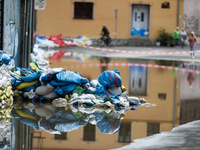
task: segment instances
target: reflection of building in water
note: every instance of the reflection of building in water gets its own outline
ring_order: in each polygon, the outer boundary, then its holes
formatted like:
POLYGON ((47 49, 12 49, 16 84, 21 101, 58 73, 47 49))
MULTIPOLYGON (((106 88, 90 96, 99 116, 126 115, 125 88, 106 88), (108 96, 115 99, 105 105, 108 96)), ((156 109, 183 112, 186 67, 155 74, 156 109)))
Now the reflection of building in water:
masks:
MULTIPOLYGON (((47 137, 43 141, 43 145, 44 149, 93 149, 91 150, 100 149, 108 149, 120 147, 131 142, 132 140, 145 137, 160 132, 166 131, 170 131, 173 126, 174 92, 174 77, 171 70, 158 69, 154 68, 119 66, 114 67, 108 66, 107 70, 115 69, 119 70, 121 74, 123 84, 126 88, 130 96, 136 96, 140 98, 144 97, 148 103, 155 103, 158 105, 155 107, 141 107, 134 111, 129 111, 127 112, 124 120, 122 121, 120 129, 117 134, 111 135, 107 135, 102 133, 98 130, 96 126, 89 124, 84 127, 81 127, 77 130, 59 135, 55 135, 49 134, 41 130, 43 137, 47 137)), ((80 66, 67 70, 72 70, 80 73, 84 77, 90 78, 91 80, 96 79, 101 73, 101 67, 85 67, 81 68, 80 66)), ((74 59, 62 59, 60 63, 54 62, 51 64, 51 68, 63 66, 64 68, 79 64, 90 64, 99 63, 99 60, 95 59, 89 59, 83 62, 79 62, 74 59)), ((176 115, 175 119, 176 123, 176 126, 179 125, 179 120, 180 80, 179 76, 177 81, 176 98, 176 115)), ((144 64, 149 62, 140 61, 136 62, 121 60, 116 60, 116 63, 140 63, 144 64)), ((38 147, 36 139, 34 142, 34 148, 38 147)))
MULTIPOLYGON (((180 110, 181 108, 180 115, 180 124, 188 123, 189 122, 200 119, 200 114, 199 110, 200 106, 200 85, 200 75, 195 74, 191 72, 187 72, 189 73, 183 73, 181 76, 181 88, 180 97, 181 101, 180 110), (189 82, 188 80, 189 78, 189 82)), ((200 70, 200 66, 197 66, 191 65, 186 67, 189 69, 200 70)))

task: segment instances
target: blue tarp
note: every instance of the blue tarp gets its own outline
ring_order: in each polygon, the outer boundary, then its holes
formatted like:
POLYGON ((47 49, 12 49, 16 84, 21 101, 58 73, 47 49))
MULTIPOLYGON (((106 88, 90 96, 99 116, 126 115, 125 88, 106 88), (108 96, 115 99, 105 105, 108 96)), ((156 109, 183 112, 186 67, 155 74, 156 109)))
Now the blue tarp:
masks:
POLYGON ((139 34, 140 36, 144 36, 146 31, 147 33, 148 31, 149 30, 145 30, 143 29, 137 30, 134 28, 132 28, 131 34, 134 35, 135 34, 139 34))

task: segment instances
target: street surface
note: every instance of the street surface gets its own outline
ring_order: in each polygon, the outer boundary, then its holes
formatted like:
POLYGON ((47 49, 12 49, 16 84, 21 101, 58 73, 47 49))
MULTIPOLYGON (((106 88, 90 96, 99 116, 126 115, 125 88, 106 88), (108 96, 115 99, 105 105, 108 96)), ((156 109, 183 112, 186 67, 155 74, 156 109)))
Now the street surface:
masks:
MULTIPOLYGON (((191 62, 200 62, 200 53, 196 53, 195 55, 195 59, 193 59, 189 58, 189 54, 171 54, 167 55, 151 54, 140 54, 122 53, 114 52, 104 51, 86 48, 80 47, 74 46, 76 47, 71 47, 53 48, 56 50, 64 50, 69 51, 82 53, 87 54, 89 54, 93 56, 109 57, 114 58, 130 58, 141 59, 160 60, 182 61, 191 62)), ((104 48, 121 50, 133 51, 148 52, 176 52, 189 51, 189 46, 185 46, 183 50, 181 47, 176 48, 170 47, 101 47, 104 48)), ((198 50, 200 49, 195 49, 198 50)))
POLYGON ((200 148, 200 141, 199 143, 200 137, 200 121, 198 120, 199 121, 194 121, 177 127, 172 129, 172 131, 167 132, 163 132, 159 134, 155 134, 155 135, 139 139, 134 140, 131 144, 114 150, 199 150, 200 148))

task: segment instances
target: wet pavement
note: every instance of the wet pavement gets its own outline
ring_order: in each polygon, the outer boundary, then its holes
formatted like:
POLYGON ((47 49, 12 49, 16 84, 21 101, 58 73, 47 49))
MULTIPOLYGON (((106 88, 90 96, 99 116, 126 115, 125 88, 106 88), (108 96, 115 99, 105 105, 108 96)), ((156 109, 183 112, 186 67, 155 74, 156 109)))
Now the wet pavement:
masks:
MULTIPOLYGON (((132 141, 147 137, 152 140, 161 133, 167 132, 180 125, 196 120, 200 119, 199 103, 200 77, 200 65, 199 61, 200 55, 198 52, 195 59, 188 59, 189 54, 169 55, 154 55, 130 54, 110 52, 88 49, 80 47, 67 47, 58 49, 73 52, 68 55, 58 54, 56 58, 50 61, 50 67, 55 69, 43 72, 36 71, 39 67, 34 70, 30 70, 16 67, 11 69, 12 78, 11 83, 13 88, 14 94, 13 108, 11 114, 12 121, 11 126, 11 133, 8 138, 10 149, 24 150, 31 149, 66 149, 89 149, 93 150, 104 149, 114 149, 129 145, 132 141), (141 64, 139 65, 125 65, 127 64, 141 64), (159 69, 157 65, 163 65, 159 69), (71 79, 76 76, 77 80, 71 79), (106 77, 101 80, 102 76, 106 77), (111 65, 114 63, 118 65, 111 65)), ((143 143, 141 147, 147 149, 199 149, 198 141, 199 135, 197 131, 199 124, 190 131, 185 128, 174 133, 169 132, 169 136, 161 138, 159 145, 163 145, 158 148, 158 144, 152 145, 148 148, 148 141, 143 143)), ((188 51, 188 49, 176 49, 168 47, 117 47, 116 49, 145 52, 163 52, 188 51)), ((131 148, 139 149, 135 143, 131 148)), ((31 62, 33 67, 35 63, 31 62)), ((1 89, 3 93, 5 89, 1 89)))
MULTIPOLYGON (((140 59, 159 60, 166 60, 177 61, 196 62, 200 62, 200 53, 196 53, 194 59, 191 59, 189 54, 168 54, 170 55, 151 54, 145 55, 147 54, 137 54, 125 53, 111 52, 103 51, 92 49, 85 48, 81 47, 78 47, 74 46, 76 47, 57 48, 53 48, 59 50, 64 50, 73 52, 77 52, 87 54, 94 56, 104 57, 117 58, 129 58, 140 59)), ((176 48, 168 47, 101 47, 104 48, 120 50, 129 51, 148 52, 182 52, 189 51, 189 46, 185 46, 183 50, 181 47, 176 48)))

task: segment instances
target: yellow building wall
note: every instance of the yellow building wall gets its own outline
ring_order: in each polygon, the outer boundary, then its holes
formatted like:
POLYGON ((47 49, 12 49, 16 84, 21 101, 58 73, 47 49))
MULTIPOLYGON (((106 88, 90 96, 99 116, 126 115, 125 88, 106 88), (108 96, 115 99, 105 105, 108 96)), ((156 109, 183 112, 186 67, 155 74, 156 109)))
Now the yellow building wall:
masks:
MULTIPOLYGON (((56 34, 60 33, 66 37, 76 37, 80 35, 84 35, 87 37, 95 37, 99 39, 101 30, 103 25, 106 25, 111 33, 115 33, 115 9, 118 9, 118 23, 117 38, 122 39, 126 39, 130 38, 132 8, 132 4, 146 4, 150 5, 150 21, 149 23, 150 39, 155 40, 158 36, 158 31, 162 28, 166 29, 167 32, 172 33, 175 29, 177 25, 177 7, 178 3, 177 0, 168 0, 170 3, 170 9, 162 9, 161 4, 165 1, 157 0, 97 0, 85 0, 81 2, 94 2, 94 19, 88 20, 90 19, 73 19, 73 1, 82 1, 80 0, 58 0, 60 1, 52 0, 46 0, 46 8, 43 10, 38 10, 37 32, 48 36, 52 34, 56 34)), ((179 19, 180 23, 180 28, 182 28, 183 16, 183 8, 184 0, 180 0, 180 12, 181 18, 179 19)), ((111 34, 111 38, 114 38, 115 34, 111 34)))
MULTIPOLYGON (((135 111, 131 111, 129 110, 126 114, 125 119, 121 122, 127 122, 131 123, 131 141, 135 139, 146 137, 147 133, 147 123, 160 123, 160 132, 170 131, 173 126, 173 117, 174 83, 174 77, 171 70, 158 69, 154 68, 148 68, 147 87, 147 96, 139 96, 140 98, 144 97, 148 103, 154 103, 158 105, 155 107, 140 107, 135 111), (167 95, 166 100, 162 101, 158 99, 158 93, 166 93, 167 95)), ((74 149, 78 150, 85 149, 97 150, 119 148, 129 143, 118 143, 118 133, 111 135, 107 135, 102 133, 96 128, 96 142, 86 142, 82 140, 83 136, 83 127, 78 128, 80 129, 67 133, 67 141, 60 141, 54 140, 54 135, 49 134, 41 130, 43 137, 47 137, 43 141, 43 145, 44 149, 74 149)), ((82 62, 78 61, 75 59, 68 58, 66 59, 61 59, 61 63, 52 62, 50 67, 54 68, 62 66, 65 70, 66 69, 79 72, 82 76, 91 79, 89 80, 97 79, 101 72, 101 67, 87 67, 83 68, 75 66, 79 65, 84 64, 90 64, 99 63, 98 59, 89 59, 82 62), (74 66, 73 68, 70 67, 74 66)), ((108 70, 115 69, 120 70, 123 85, 128 89, 129 79, 129 66, 121 67, 108 67, 108 70)), ((176 101, 177 99, 176 114, 176 126, 180 125, 179 124, 180 90, 180 79, 178 76, 177 81, 177 94, 176 101)), ((128 61, 122 59, 120 60, 116 60, 116 63, 128 63, 128 61)), ((38 147, 37 146, 37 140, 34 141, 34 148, 38 147)), ((155 64, 153 61, 149 64, 155 64)), ((113 63, 113 61, 110 62, 113 63)))

